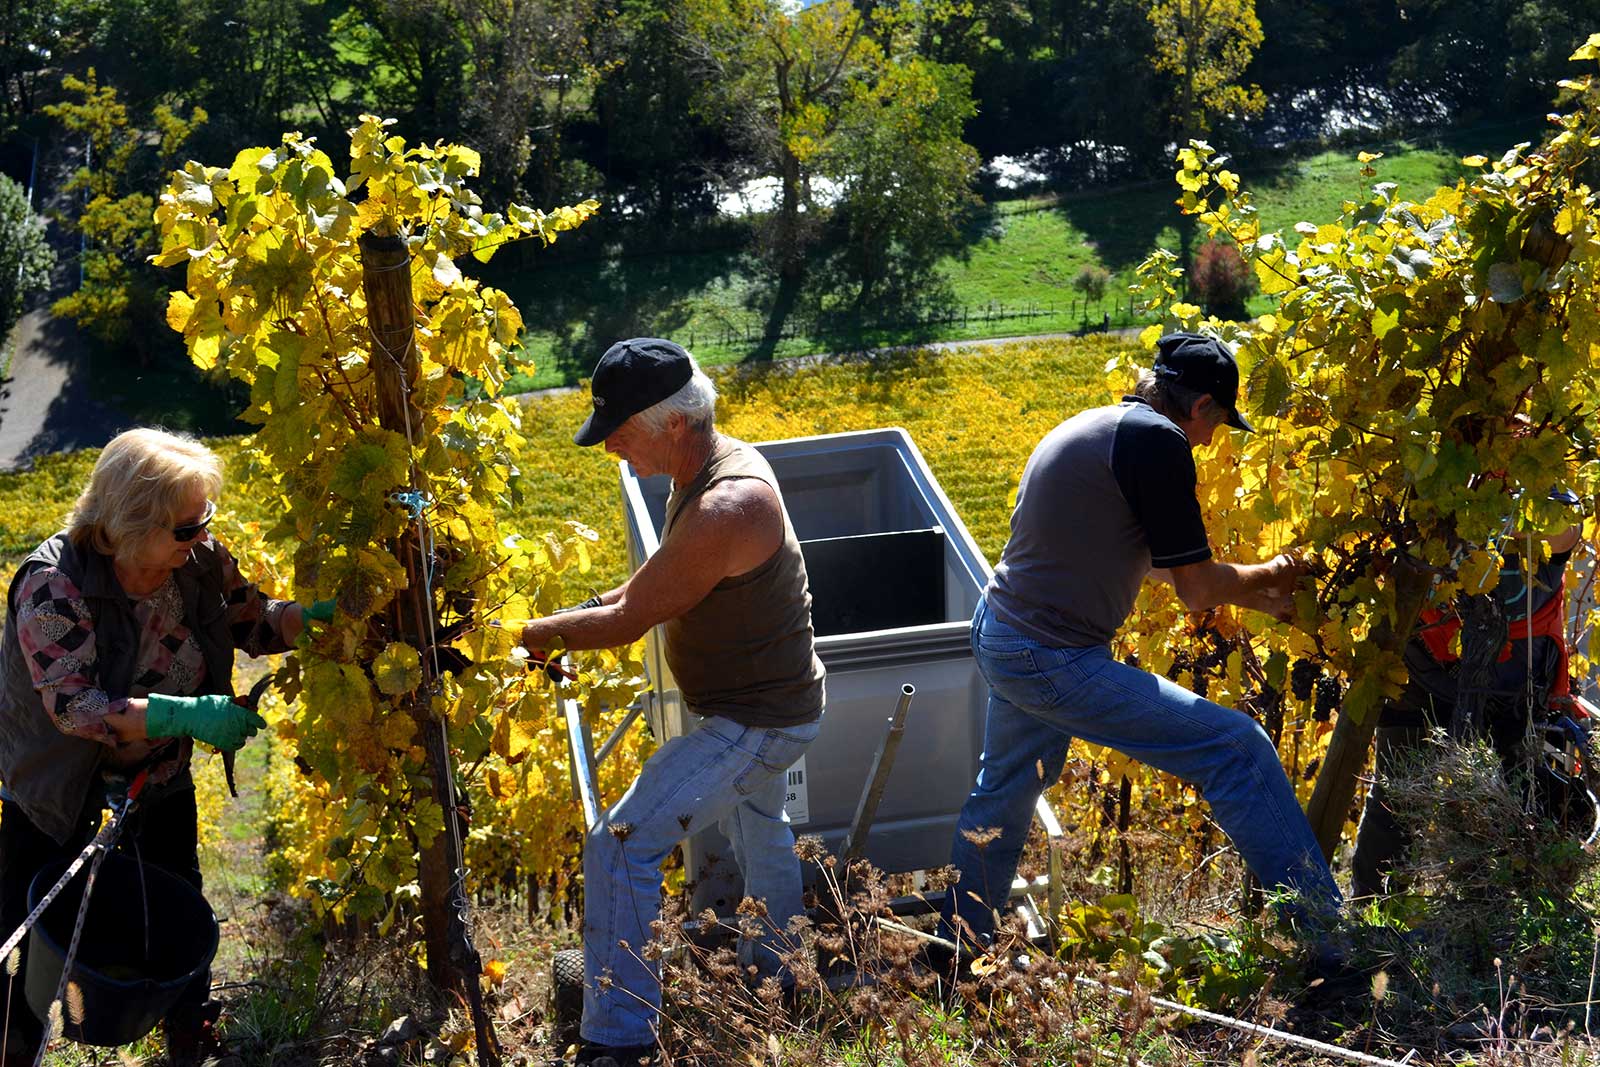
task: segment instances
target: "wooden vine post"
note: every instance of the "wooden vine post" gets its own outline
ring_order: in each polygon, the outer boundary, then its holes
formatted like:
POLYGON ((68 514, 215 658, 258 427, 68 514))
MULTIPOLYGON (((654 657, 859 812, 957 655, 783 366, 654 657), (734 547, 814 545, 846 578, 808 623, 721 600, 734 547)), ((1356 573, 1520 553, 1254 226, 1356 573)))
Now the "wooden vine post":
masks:
MULTIPOLYGON (((1370 754, 1381 707, 1372 707, 1359 721, 1351 715, 1339 714, 1306 812, 1325 858, 1330 860, 1340 841, 1350 806, 1354 799, 1358 778, 1370 754)), ((1389 573, 1395 584, 1394 616, 1379 621, 1372 629, 1372 639, 1381 650, 1398 654, 1413 631, 1427 596, 1433 573, 1408 556, 1401 556, 1389 573)))
MULTIPOLYGON (((459 810, 444 723, 434 715, 431 698, 438 681, 434 658, 428 654, 438 623, 436 604, 430 602, 428 572, 433 565, 431 544, 421 543, 420 522, 414 522, 395 543, 395 554, 407 573, 407 585, 391 605, 396 633, 422 653, 423 681, 409 707, 426 753, 433 796, 444 816, 443 825, 425 848, 419 844, 418 873, 429 982, 438 990, 463 996, 473 1018, 479 1064, 499 1065, 498 1048, 492 1024, 483 1006, 480 985, 481 959, 472 941, 464 886, 463 823, 459 810)), ((373 228, 359 239, 380 424, 416 442, 424 431, 423 413, 412 403, 412 391, 418 379, 419 365, 414 344, 414 318, 409 251, 402 237, 373 228)), ((413 509, 426 508, 425 495, 412 500, 413 509)), ((413 476, 412 493, 426 493, 413 476)))

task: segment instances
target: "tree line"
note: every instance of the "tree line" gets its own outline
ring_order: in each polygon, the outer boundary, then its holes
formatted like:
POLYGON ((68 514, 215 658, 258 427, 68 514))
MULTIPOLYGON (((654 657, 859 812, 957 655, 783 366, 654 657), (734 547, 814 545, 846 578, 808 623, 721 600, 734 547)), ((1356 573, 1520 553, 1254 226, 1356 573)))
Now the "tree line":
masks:
POLYGON ((154 239, 147 208, 163 173, 183 157, 224 158, 242 144, 272 143, 292 129, 335 145, 365 112, 395 117, 411 141, 460 140, 481 152, 486 198, 554 205, 595 195, 607 206, 590 243, 713 231, 756 248, 774 275, 780 307, 824 248, 840 297, 865 307, 890 288, 916 285, 974 205, 982 159, 1072 147, 1101 177, 1140 178, 1168 171, 1172 147, 1198 135, 1235 152, 1261 144, 1268 102, 1323 88, 1400 87, 1396 100, 1425 96, 1463 117, 1542 107, 1570 52, 1600 20, 1600 0, 957 0, 826 0, 803 7, 789 0, 11 0, 0 30, 0 168, 20 180, 38 141, 71 137, 95 147, 80 176, 76 225, 84 230, 84 292, 61 308, 109 342, 144 345, 163 332, 146 328, 167 285, 144 267, 154 239), (717 229, 718 195, 758 178, 774 191, 772 206, 745 228, 717 229))
MULTIPOLYGON (((815 100, 836 103, 863 72, 910 61, 966 68, 973 110, 963 118, 965 138, 984 158, 1088 141, 1119 146, 1149 166, 1167 166, 1166 144, 1204 127, 1221 139, 1244 134, 1262 95, 1354 77, 1447 93, 1459 106, 1484 112, 1544 106, 1568 56, 1600 16, 1595 0, 1305 0, 928 0, 797 5, 770 0, 12 0, 0 31, 0 134, 15 134, 59 91, 59 73, 93 65, 136 111, 166 102, 181 110, 200 105, 212 118, 202 148, 262 142, 292 128, 330 140, 354 124, 363 110, 394 116, 423 139, 466 137, 484 154, 488 192, 554 202, 574 193, 627 190, 638 210, 666 217, 704 205, 710 179, 756 166, 761 147, 725 105, 728 92, 751 88, 743 79, 776 59, 815 100), (840 48, 841 67, 801 85, 823 35, 840 48), (1195 121, 1196 106, 1208 108, 1217 122, 1195 121)), ((770 109, 784 95, 775 74, 745 102, 770 109)))

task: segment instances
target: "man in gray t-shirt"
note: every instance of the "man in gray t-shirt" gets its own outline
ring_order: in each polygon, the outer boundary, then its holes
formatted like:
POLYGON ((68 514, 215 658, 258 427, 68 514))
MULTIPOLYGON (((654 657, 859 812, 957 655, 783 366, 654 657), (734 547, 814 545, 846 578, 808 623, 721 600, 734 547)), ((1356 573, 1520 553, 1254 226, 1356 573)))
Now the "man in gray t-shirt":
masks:
POLYGON ((1286 618, 1302 568, 1288 555, 1255 566, 1214 561, 1198 505, 1192 447, 1208 444, 1222 425, 1251 430, 1237 409, 1238 370, 1230 350, 1212 337, 1179 333, 1160 338, 1153 368, 1121 403, 1080 413, 1053 429, 1034 451, 1024 470, 1007 546, 972 620, 974 654, 991 690, 978 780, 962 811, 951 855, 962 878, 946 897, 946 932, 981 941, 992 931, 995 912, 1004 908, 1037 800, 1061 772, 1073 736, 1114 749, 1196 784, 1246 862, 1266 886, 1296 890, 1318 914, 1337 907, 1339 892, 1269 738, 1248 715, 1209 702, 1179 685, 1113 660, 1108 644, 1131 610, 1140 585, 1150 574, 1169 582, 1192 612, 1230 603, 1286 618))

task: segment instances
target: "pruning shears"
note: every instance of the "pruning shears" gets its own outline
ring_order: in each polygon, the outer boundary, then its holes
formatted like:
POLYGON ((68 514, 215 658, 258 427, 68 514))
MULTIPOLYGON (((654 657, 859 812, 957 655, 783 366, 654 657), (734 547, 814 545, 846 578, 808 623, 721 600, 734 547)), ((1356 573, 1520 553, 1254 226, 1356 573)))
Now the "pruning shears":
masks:
POLYGON ((558 660, 551 657, 548 652, 529 652, 528 662, 530 669, 542 669, 552 682, 577 681, 578 675, 566 667, 558 660))
MULTIPOLYGON (((259 705, 265 693, 275 677, 271 672, 258 679, 245 696, 236 699, 235 703, 253 712, 259 712, 259 705)), ((235 775, 236 751, 221 750, 227 787, 232 798, 239 798, 235 775)))
MULTIPOLYGON (((558 658, 553 658, 547 650, 528 650, 527 662, 529 669, 542 669, 552 682, 577 681, 578 674, 563 666, 558 658)), ((495 629, 520 629, 526 624, 521 621, 506 621, 498 619, 488 619, 485 625, 495 629)))

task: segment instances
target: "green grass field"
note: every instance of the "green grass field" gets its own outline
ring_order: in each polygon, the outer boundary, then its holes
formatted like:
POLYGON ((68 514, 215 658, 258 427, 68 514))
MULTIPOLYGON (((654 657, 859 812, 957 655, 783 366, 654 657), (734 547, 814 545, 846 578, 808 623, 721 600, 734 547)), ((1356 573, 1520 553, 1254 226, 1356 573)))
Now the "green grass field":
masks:
MULTIPOLYGON (((761 339, 776 293, 750 254, 734 250, 628 256, 613 248, 592 260, 491 276, 515 297, 529 324, 524 343, 538 370, 513 382, 516 390, 568 384, 585 375, 607 342, 633 333, 669 336, 688 344, 707 365, 888 345, 1068 331, 1109 318, 1112 327, 1138 324, 1126 292, 1134 268, 1154 246, 1179 249, 1179 220, 1171 182, 1157 181, 1132 187, 990 204, 967 226, 962 239, 937 265, 931 302, 955 321, 905 321, 913 314, 885 310, 862 324, 843 317, 835 330, 815 330, 790 319, 798 335, 766 342, 761 339), (1072 280, 1086 266, 1101 266, 1113 276, 1105 298, 1087 305, 1072 280)), ((1339 216, 1342 202, 1364 197, 1372 181, 1359 176, 1358 146, 1242 169, 1267 230, 1287 230, 1300 220, 1331 221, 1339 216)), ((1402 196, 1420 199, 1463 174, 1460 157, 1476 152, 1497 156, 1512 144, 1538 136, 1539 120, 1524 118, 1476 125, 1423 138, 1361 146, 1384 154, 1376 181, 1398 182, 1402 196)), ((814 290, 801 300, 828 301, 814 290)), ((1268 306, 1258 298, 1250 310, 1261 312, 1268 306)), ((583 241, 582 231, 566 240, 583 241)))

